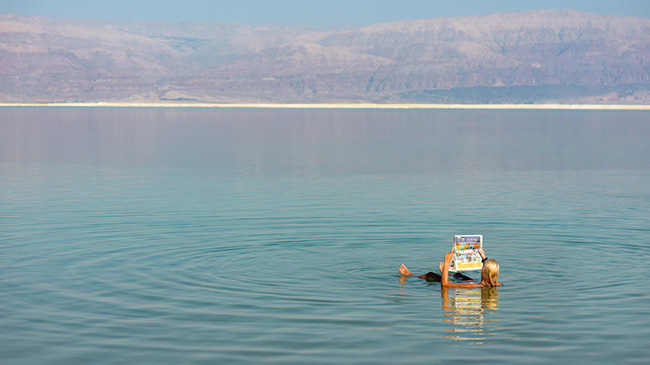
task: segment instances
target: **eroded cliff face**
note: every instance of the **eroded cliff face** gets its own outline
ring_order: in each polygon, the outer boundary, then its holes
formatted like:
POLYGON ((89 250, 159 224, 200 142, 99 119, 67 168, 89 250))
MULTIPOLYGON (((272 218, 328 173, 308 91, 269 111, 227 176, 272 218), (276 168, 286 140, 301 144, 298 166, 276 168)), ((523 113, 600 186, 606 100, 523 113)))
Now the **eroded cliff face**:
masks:
POLYGON ((532 102, 538 101, 650 103, 650 19, 606 16, 572 11, 530 11, 480 16, 403 21, 354 29, 322 31, 291 27, 255 27, 242 25, 119 23, 54 19, 8 15, 0 15, 0 102, 186 100, 220 102, 377 102, 406 101, 427 102, 448 92, 463 102, 500 102, 483 96, 521 87, 534 89, 532 102))

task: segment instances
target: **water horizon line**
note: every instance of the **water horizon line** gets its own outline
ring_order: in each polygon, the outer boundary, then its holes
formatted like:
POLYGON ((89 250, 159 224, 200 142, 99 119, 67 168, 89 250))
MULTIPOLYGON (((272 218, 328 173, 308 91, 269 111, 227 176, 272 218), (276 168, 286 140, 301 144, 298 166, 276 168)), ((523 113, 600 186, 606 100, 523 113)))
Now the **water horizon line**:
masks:
POLYGON ((509 110, 650 110, 650 105, 638 104, 562 104, 558 103, 540 104, 428 104, 410 103, 388 104, 366 103, 169 103, 147 102, 65 102, 39 103, 25 102, 23 103, 0 103, 0 108, 41 107, 63 108, 67 107, 90 108, 230 108, 275 109, 476 109, 509 110))

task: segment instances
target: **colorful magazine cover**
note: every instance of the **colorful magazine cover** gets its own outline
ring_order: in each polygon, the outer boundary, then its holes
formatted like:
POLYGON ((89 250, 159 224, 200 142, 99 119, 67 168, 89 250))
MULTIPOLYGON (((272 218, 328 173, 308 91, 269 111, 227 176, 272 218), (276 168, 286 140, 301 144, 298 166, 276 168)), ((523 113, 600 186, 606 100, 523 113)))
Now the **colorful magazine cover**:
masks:
POLYGON ((482 263, 480 254, 478 253, 478 249, 482 249, 483 237, 482 235, 455 235, 454 238, 453 254, 449 270, 452 272, 479 270, 482 268, 482 263))

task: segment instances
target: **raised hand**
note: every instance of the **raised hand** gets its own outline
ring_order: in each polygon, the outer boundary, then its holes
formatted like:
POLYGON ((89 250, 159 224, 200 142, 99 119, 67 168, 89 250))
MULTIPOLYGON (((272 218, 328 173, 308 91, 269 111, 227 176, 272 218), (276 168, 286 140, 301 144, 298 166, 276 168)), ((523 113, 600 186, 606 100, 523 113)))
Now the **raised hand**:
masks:
POLYGON ((445 254, 444 258, 444 262, 447 263, 449 263, 450 262, 453 255, 453 253, 454 252, 450 251, 449 252, 445 254))

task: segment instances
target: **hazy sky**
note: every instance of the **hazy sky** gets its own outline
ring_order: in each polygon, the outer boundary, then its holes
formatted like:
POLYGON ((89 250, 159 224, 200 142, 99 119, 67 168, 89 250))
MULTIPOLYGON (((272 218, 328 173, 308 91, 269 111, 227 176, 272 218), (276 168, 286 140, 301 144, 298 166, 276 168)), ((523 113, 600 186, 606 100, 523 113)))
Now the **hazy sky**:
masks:
POLYGON ((100 0, 0 0, 0 12, 57 17, 118 20, 181 21, 204 22, 234 22, 252 24, 286 24, 319 27, 346 25, 365 25, 396 20, 481 14, 506 11, 536 9, 573 9, 613 15, 632 15, 650 18, 650 0, 501 0, 305 0, 100 0))

